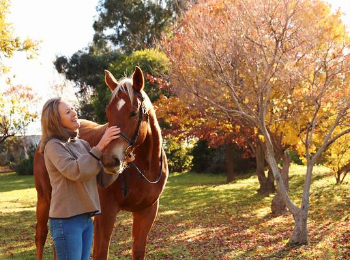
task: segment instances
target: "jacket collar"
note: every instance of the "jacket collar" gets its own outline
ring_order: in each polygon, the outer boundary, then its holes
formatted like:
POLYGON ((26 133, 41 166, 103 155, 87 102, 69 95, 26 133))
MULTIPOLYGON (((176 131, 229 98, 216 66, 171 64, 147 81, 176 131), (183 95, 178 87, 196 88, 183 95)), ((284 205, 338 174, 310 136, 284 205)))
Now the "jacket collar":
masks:
POLYGON ((57 138, 65 142, 74 142, 78 136, 79 132, 78 128, 76 131, 75 131, 65 128, 63 128, 64 132, 64 135, 60 136, 56 136, 55 138, 57 138))

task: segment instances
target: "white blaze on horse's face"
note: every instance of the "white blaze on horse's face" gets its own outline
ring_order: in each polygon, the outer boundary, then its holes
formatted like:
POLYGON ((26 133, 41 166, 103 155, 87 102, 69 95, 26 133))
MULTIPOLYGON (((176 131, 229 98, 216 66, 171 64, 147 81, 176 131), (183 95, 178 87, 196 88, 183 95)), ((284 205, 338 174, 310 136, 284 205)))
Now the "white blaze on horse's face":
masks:
MULTIPOLYGON (((119 164, 112 167, 113 171, 111 172, 111 168, 104 168, 106 172, 114 173, 119 173, 120 175, 123 171, 126 165, 125 160, 124 162, 125 156, 125 151, 126 149, 129 145, 124 142, 121 142, 117 141, 117 143, 112 149, 110 153, 110 156, 118 160, 119 160, 119 164)), ((118 139, 122 139, 121 137, 118 139)))
POLYGON ((120 99, 117 103, 117 110, 120 111, 125 103, 126 103, 124 99, 120 99))
MULTIPOLYGON (((119 172, 120 173, 124 170, 125 166, 124 160, 125 158, 125 151, 129 144, 125 142, 123 138, 119 138, 122 140, 117 140, 115 145, 110 153, 111 153, 111 156, 119 160, 120 161, 120 165, 116 166, 113 168, 115 172, 119 172)), ((123 113, 122 109, 127 102, 130 102, 130 100, 127 101, 122 98, 118 100, 116 104, 117 110, 119 113, 123 113)))
POLYGON ((125 154, 124 152, 128 146, 129 145, 125 145, 121 144, 116 146, 115 146, 112 151, 112 155, 120 161, 120 165, 119 165, 115 167, 114 168, 115 171, 121 173, 123 170, 125 166, 124 162, 125 154))

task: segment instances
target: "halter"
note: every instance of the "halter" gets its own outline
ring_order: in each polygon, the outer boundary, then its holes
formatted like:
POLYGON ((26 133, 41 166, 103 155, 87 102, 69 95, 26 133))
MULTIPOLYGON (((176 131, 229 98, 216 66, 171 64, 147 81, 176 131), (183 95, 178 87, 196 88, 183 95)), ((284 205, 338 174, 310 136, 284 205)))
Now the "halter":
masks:
POLYGON ((137 139, 139 135, 140 128, 142 121, 144 115, 147 114, 143 103, 144 101, 143 95, 135 91, 134 94, 135 94, 141 99, 141 103, 139 109, 139 118, 137 126, 133 135, 131 139, 127 137, 125 133, 121 132, 120 131, 119 135, 124 138, 125 141, 129 143, 129 145, 126 149, 125 151, 125 155, 126 157, 130 157, 132 152, 135 147, 135 144, 137 139))
MULTIPOLYGON (((129 146, 126 148, 125 153, 125 157, 130 157, 132 152, 135 147, 136 142, 139 135, 140 128, 143 118, 143 116, 147 114, 146 110, 143 103, 144 99, 142 95, 138 92, 134 91, 135 94, 141 99, 141 103, 139 109, 139 118, 137 126, 131 140, 125 133, 121 132, 119 134, 125 141, 129 143, 129 146)), ((149 180, 142 172, 137 166, 134 161, 127 163, 132 165, 141 177, 149 183, 154 184, 158 183, 161 178, 162 174, 163 162, 163 148, 161 148, 160 162, 159 175, 156 180, 152 181, 149 180)), ((121 178, 122 192, 123 197, 125 197, 127 193, 128 189, 129 170, 125 173, 125 177, 124 179, 124 174, 121 174, 121 178)))

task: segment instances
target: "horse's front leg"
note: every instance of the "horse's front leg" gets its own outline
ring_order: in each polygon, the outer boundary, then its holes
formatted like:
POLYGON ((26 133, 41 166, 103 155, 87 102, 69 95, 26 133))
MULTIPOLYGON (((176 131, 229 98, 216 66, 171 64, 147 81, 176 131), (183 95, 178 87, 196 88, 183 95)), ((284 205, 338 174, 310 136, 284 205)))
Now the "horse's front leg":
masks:
POLYGON ((108 257, 109 251, 109 247, 111 236, 113 230, 116 217, 117 213, 119 212, 119 208, 117 202, 113 193, 113 189, 105 189, 99 188, 100 201, 101 205, 101 210, 102 214, 95 216, 94 221, 94 233, 93 256, 93 260, 105 260, 109 259, 108 257))
POLYGON ((154 204, 147 208, 141 211, 133 212, 133 222, 132 233, 133 237, 132 256, 132 260, 143 260, 145 256, 146 246, 148 234, 151 228, 157 214, 159 205, 159 198, 154 204))

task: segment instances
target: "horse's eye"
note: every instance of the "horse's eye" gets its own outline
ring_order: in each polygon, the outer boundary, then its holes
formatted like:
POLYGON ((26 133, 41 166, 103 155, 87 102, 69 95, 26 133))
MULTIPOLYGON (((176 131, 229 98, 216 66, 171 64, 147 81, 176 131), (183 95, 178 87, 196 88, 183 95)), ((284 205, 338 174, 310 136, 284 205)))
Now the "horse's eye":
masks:
POLYGON ((137 115, 137 111, 132 111, 131 113, 131 117, 135 117, 137 115))

